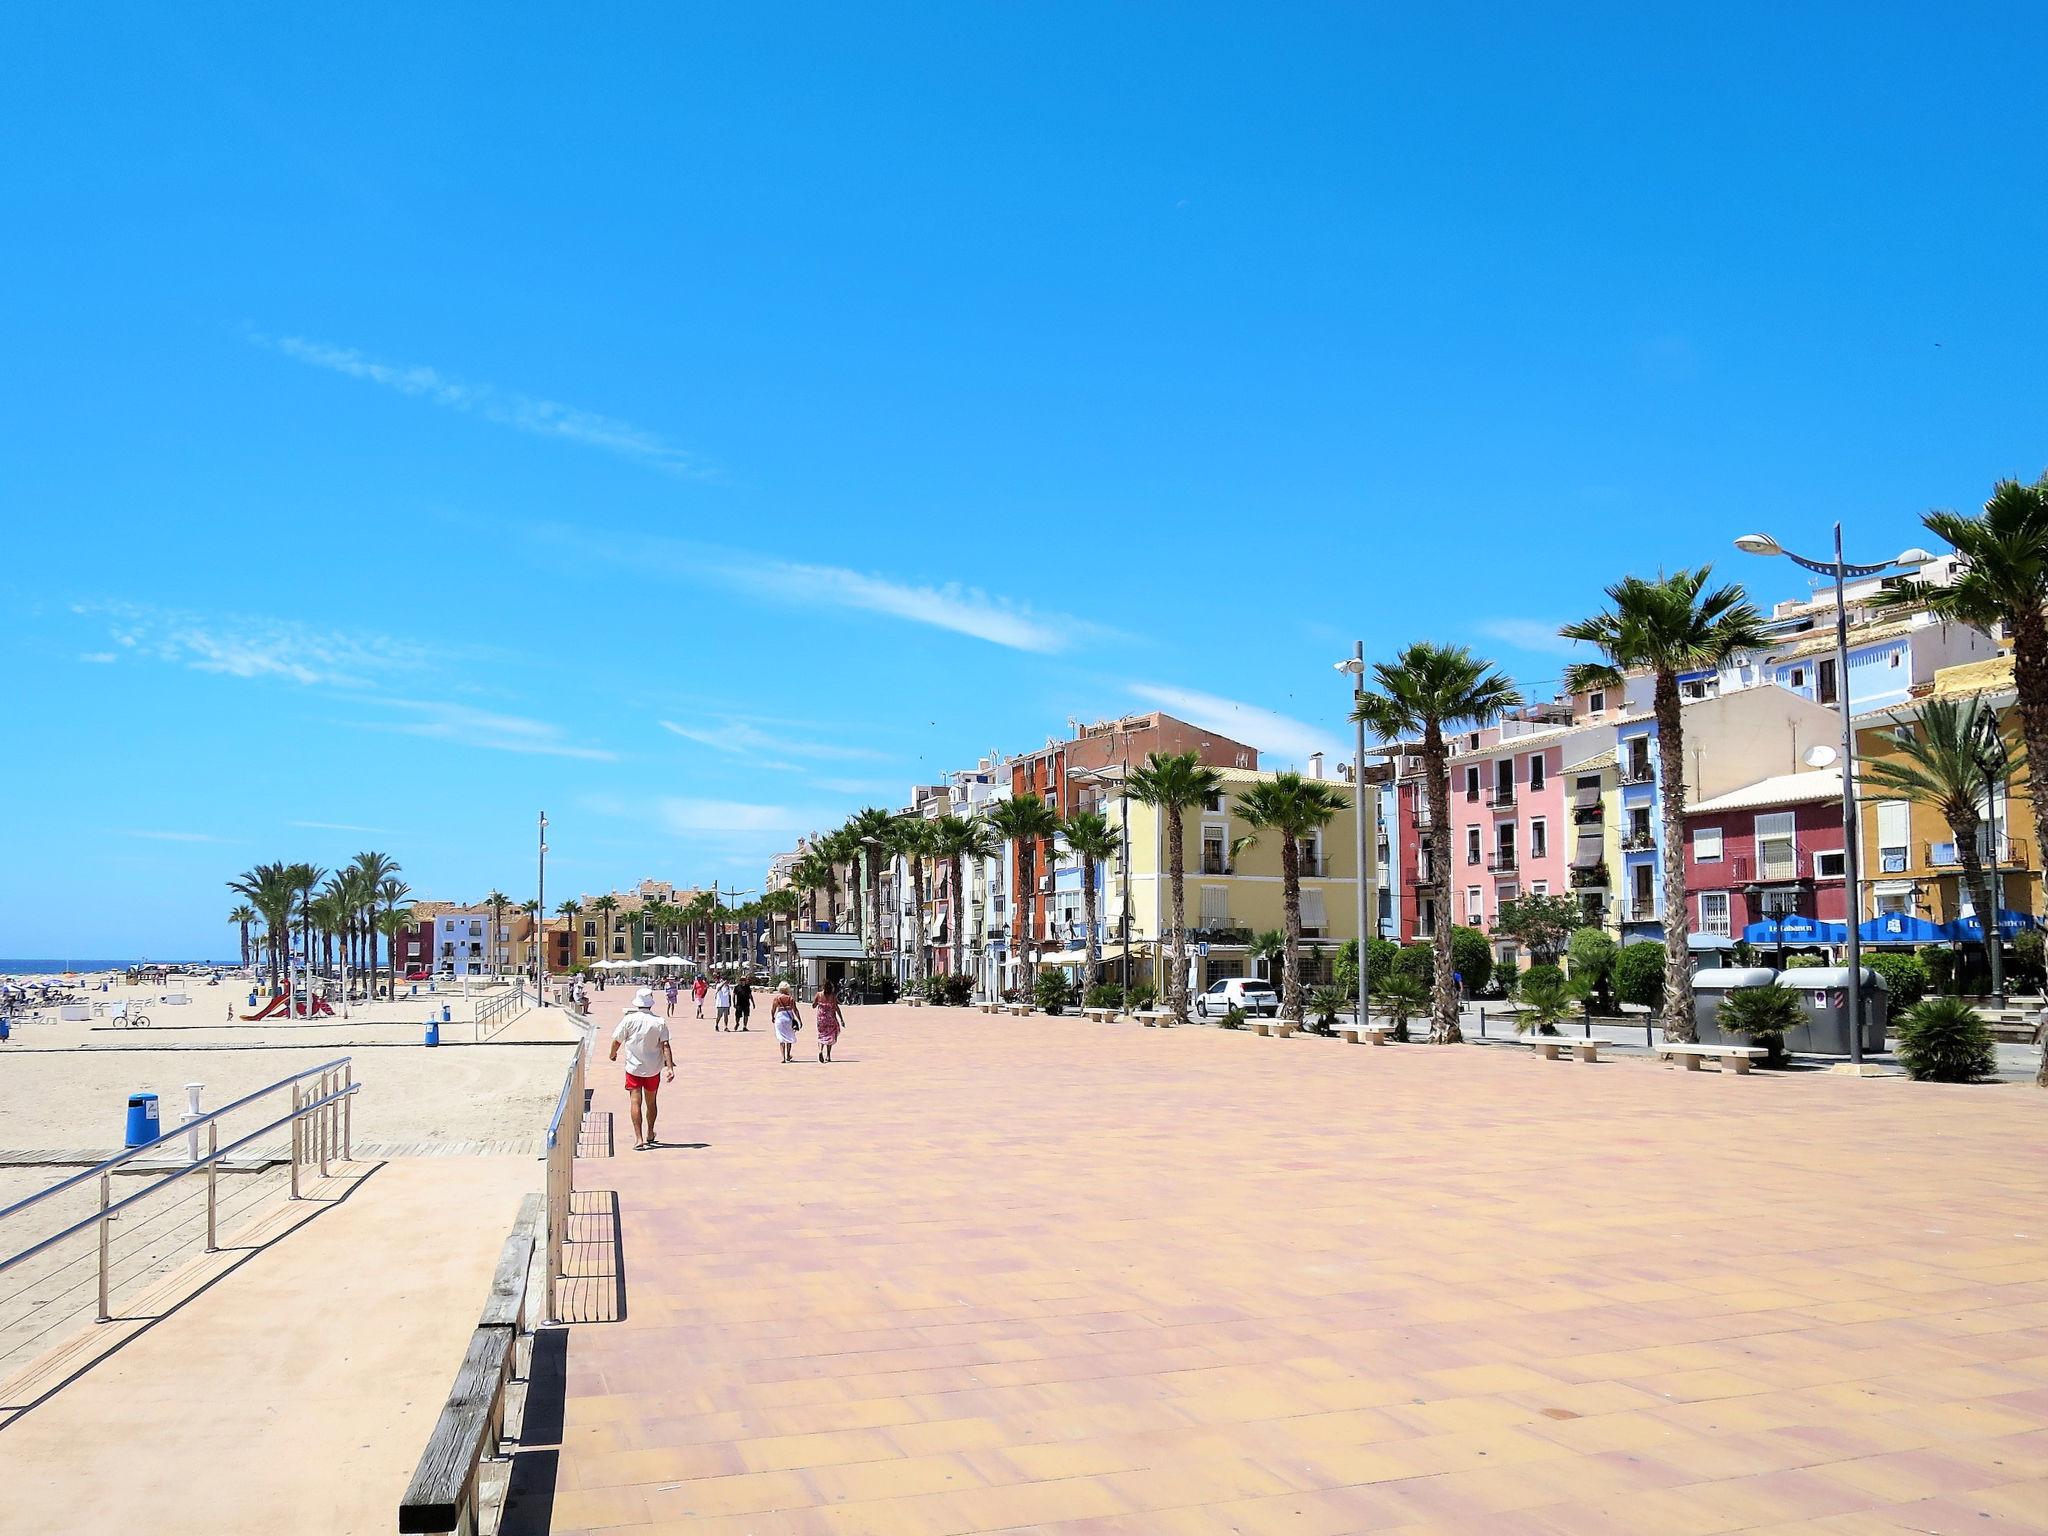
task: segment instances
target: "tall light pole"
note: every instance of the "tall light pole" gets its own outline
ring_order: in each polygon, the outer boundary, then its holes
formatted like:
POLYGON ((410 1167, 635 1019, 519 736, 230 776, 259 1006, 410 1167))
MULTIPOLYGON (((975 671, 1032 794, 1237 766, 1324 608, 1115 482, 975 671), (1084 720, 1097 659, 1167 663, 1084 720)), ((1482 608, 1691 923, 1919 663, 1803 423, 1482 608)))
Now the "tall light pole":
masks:
MULTIPOLYGON (((1361 1029, 1369 1025, 1369 964, 1372 929, 1368 927, 1368 910, 1376 905, 1369 876, 1365 770, 1365 724, 1362 717, 1355 720, 1354 793, 1355 849, 1357 877, 1357 923, 1359 952, 1357 994, 1358 1024, 1361 1029)), ((1353 705, 1363 691, 1365 668, 1363 640, 1356 642, 1353 656, 1335 664, 1336 670, 1351 677, 1353 705)))
POLYGON ((1909 549, 1887 561, 1874 564, 1848 564, 1843 557, 1842 524, 1834 523, 1834 555, 1832 561, 1818 561, 1790 552, 1769 535, 1756 532, 1738 537, 1734 542, 1739 551, 1764 556, 1784 556, 1805 569, 1834 578, 1835 586, 1836 627, 1835 661, 1837 702, 1841 721, 1842 801, 1849 1025, 1849 1073, 1860 1076, 1863 1070, 1860 938, 1860 845, 1855 776, 1855 743, 1852 723, 1847 648, 1846 585, 1847 579, 1875 576, 1893 568, 1917 568, 1935 558, 1923 549, 1909 549))
POLYGON ((543 1007, 547 1004, 547 968, 546 927, 547 911, 545 903, 545 860, 548 849, 546 839, 548 819, 543 810, 538 817, 538 846, 537 897, 539 907, 535 917, 537 1005, 543 1007))
POLYGON ((2002 948, 2002 877, 2000 867, 1998 798, 2009 770, 2010 755, 1998 726, 1996 706, 1981 717, 1981 739, 1978 745, 1978 756, 1986 777, 1987 799, 1990 827, 1990 886, 1992 897, 1992 913, 1979 921, 1985 937, 1990 970, 1992 991, 2000 1007, 2005 1003, 2002 948))

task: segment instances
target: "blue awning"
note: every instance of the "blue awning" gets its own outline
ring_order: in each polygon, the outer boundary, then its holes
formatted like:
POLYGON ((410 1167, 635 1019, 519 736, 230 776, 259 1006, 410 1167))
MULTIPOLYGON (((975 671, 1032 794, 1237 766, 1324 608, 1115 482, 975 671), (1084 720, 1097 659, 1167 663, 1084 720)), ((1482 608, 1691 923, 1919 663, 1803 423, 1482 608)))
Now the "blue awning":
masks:
POLYGON ((1879 945, 1909 945, 1943 942, 1951 936, 1944 927, 1912 914, 1888 912, 1859 924, 1858 934, 1861 942, 1879 945))
MULTIPOLYGON (((1976 915, 1955 920, 1945 926, 1945 937, 1968 942, 1983 942, 1983 929, 1980 919, 1976 915)), ((2002 936, 2009 938, 2022 931, 2039 927, 2036 919, 2029 913, 2000 909, 1998 927, 2002 936)))
POLYGON ((1803 914, 1789 913, 1747 924, 1743 931, 1744 939, 1754 944, 1831 944, 1845 942, 1847 937, 1847 924, 1823 921, 1803 914))

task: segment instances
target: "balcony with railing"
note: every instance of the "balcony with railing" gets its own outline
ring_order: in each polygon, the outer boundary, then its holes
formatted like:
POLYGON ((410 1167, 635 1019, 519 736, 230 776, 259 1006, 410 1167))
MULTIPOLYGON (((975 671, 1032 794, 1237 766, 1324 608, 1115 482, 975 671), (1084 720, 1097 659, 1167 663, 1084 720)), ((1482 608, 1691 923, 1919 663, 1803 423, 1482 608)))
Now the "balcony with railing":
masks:
POLYGON ((1432 864, 1425 862, 1405 872, 1405 880, 1410 886, 1423 887, 1433 886, 1436 882, 1436 875, 1432 864))
POLYGON ((1621 845, 1624 852, 1637 852, 1654 851, 1657 846, 1656 836, 1651 830, 1633 829, 1622 834, 1621 845))
MULTIPOLYGON (((2003 868, 2020 869, 2031 867, 2026 842, 2017 839, 2001 838, 1998 845, 1996 862, 2003 868)), ((1961 868, 1960 846, 1953 841, 1927 843, 1927 865, 1936 868, 1961 868)), ((1979 862, 1988 867, 1992 862, 1992 840, 1988 833, 1980 833, 1977 840, 1979 862)))
POLYGON ((1595 865, 1575 867, 1570 871, 1570 883, 1574 888, 1585 889, 1601 889, 1607 886, 1610 878, 1607 866, 1604 861, 1595 865))
POLYGON ((1513 784, 1496 786, 1489 796, 1488 803, 1494 809, 1511 809, 1517 804, 1517 794, 1513 784))
POLYGON ((1623 763, 1619 772, 1619 782, 1624 785, 1637 785, 1653 783, 1655 778, 1654 765, 1648 761, 1623 763))
POLYGON ((1653 899, 1631 898, 1617 904, 1616 916, 1620 923, 1648 923, 1660 920, 1653 899))
POLYGON ((1589 805, 1574 807, 1573 820, 1575 825, 1598 825, 1604 823, 1604 806, 1597 801, 1589 805))
POLYGON ((1518 867, 1518 855, 1515 849, 1500 849, 1486 859, 1486 869, 1497 874, 1514 874, 1518 867))

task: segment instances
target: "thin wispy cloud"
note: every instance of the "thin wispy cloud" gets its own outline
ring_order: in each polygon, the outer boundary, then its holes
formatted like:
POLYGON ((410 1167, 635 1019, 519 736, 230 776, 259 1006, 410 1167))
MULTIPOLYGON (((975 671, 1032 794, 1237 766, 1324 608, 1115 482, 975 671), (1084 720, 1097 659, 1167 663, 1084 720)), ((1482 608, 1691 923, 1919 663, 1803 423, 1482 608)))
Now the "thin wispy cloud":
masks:
POLYGON ((617 760, 616 752, 574 743, 560 725, 536 719, 493 712, 450 702, 401 699, 380 699, 371 701, 407 713, 415 718, 395 721, 359 722, 368 728, 451 743, 475 749, 608 762, 617 760))
POLYGON ((287 824, 294 828, 380 835, 389 835, 390 829, 365 825, 306 820, 292 820, 287 824))
POLYGON ((656 802, 655 811, 662 825, 670 832, 696 834, 798 833, 815 822, 817 815, 786 806, 697 797, 665 797, 656 802))
POLYGON ((1028 608, 961 584, 915 585, 834 566, 765 561, 758 564, 731 564, 725 567, 727 578, 761 592, 783 596, 800 593, 805 603, 877 613, 966 635, 1010 649, 1049 654, 1068 649, 1078 634, 1094 627, 1058 614, 1039 615, 1028 608))
POLYGON ((123 835, 145 840, 180 843, 205 844, 223 844, 233 840, 210 833, 171 830, 152 830, 124 829, 123 835))
POLYGON ((617 418, 487 384, 469 383, 422 364, 393 364, 375 360, 354 349, 291 336, 274 338, 258 335, 251 340, 300 362, 526 433, 617 455, 672 475, 702 479, 713 472, 695 456, 653 432, 617 418))
POLYGON ((1475 625, 1479 632, 1503 644, 1525 652, 1562 656, 1579 654, 1580 648, 1577 644, 1558 635, 1558 624, 1543 621, 1512 617, 1496 617, 1481 620, 1475 625))
POLYGON ((1344 758, 1346 749, 1325 731, 1306 722, 1252 704, 1194 690, 1147 683, 1131 683, 1127 690, 1133 695, 1201 727, 1258 748, 1263 760, 1267 754, 1288 762, 1304 763, 1311 753, 1322 751, 1334 761, 1344 758))
POLYGON ((99 665, 114 664, 118 658, 115 652, 89 652, 80 654, 76 659, 82 663, 99 665))
POLYGON ((904 789, 904 784, 885 781, 827 777, 810 780, 814 787, 835 793, 864 798, 880 798, 900 795, 904 789))
MULTIPOLYGON (((746 721, 727 717, 711 723, 685 724, 664 719, 659 722, 663 729, 681 738, 733 755, 749 755, 772 752, 800 758, 827 760, 885 760, 886 754, 869 748, 783 736, 746 721)), ((767 762, 761 766, 789 766, 767 762)))
POLYGON ((257 615, 202 615, 128 602, 75 603, 74 614, 104 620, 116 650, 83 658, 97 661, 127 654, 218 675, 359 688, 425 667, 430 657, 422 648, 375 633, 342 631, 257 615))

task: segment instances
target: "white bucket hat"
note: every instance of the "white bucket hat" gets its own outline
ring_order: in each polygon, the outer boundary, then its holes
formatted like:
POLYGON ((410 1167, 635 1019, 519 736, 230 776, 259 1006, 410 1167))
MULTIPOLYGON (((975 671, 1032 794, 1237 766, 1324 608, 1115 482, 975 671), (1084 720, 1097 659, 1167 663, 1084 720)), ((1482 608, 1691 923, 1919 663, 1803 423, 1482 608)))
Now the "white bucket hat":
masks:
POLYGON ((651 989, 643 987, 636 990, 633 1005, 636 1009, 651 1009, 653 1002, 654 995, 651 989))

